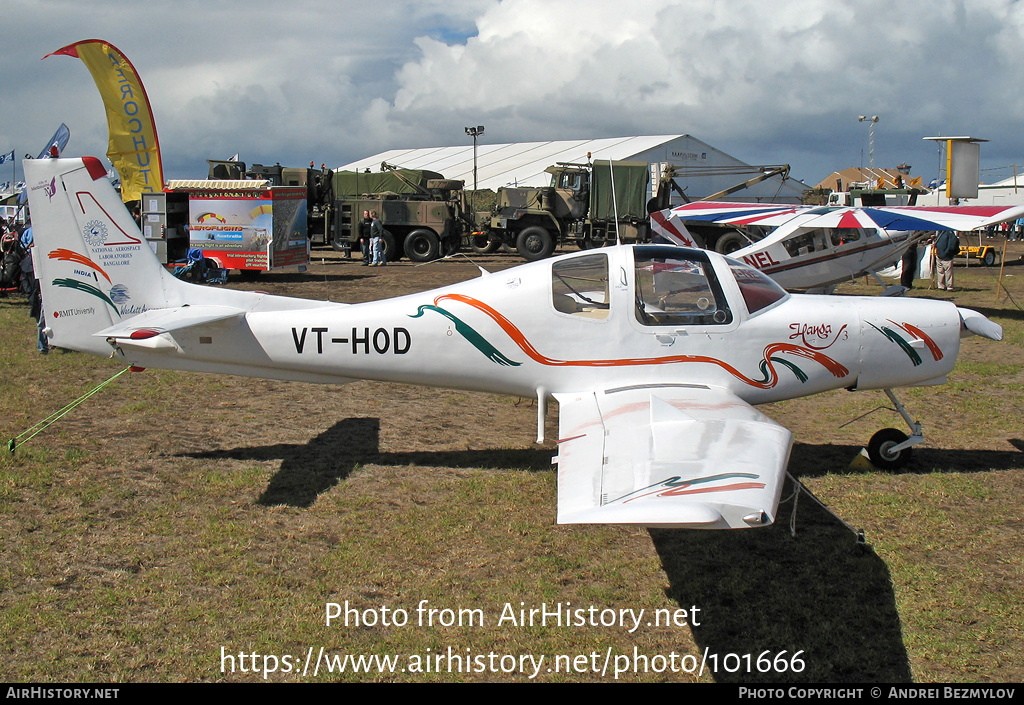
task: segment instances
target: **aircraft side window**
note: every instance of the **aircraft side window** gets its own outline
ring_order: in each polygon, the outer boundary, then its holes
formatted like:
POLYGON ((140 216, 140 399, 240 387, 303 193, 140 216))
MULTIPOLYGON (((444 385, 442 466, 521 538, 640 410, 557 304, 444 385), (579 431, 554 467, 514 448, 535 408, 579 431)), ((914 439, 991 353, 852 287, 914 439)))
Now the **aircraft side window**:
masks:
POLYGON ((836 228, 831 231, 831 236, 832 244, 836 247, 858 241, 861 237, 863 231, 859 228, 836 228))
POLYGON ((740 289, 745 304, 749 313, 753 314, 771 305, 787 296, 787 292, 773 280, 754 268, 735 262, 730 262, 730 269, 740 289))
POLYGON ((794 257, 811 253, 815 251, 813 231, 806 231, 784 240, 784 245, 791 256, 794 257))
MULTIPOLYGON (((666 257, 648 256, 644 253, 638 252, 635 259, 636 317, 639 322, 649 326, 672 325, 721 325, 731 322, 732 315, 723 293, 707 262, 694 258, 685 258, 671 254, 666 257)), ((667 249, 651 254, 672 253, 667 249)))
POLYGON ((552 304, 557 311, 577 317, 598 320, 606 319, 609 314, 609 276, 607 254, 597 253, 559 261, 552 264, 552 304))
POLYGON ((790 255, 794 257, 827 250, 838 243, 834 236, 821 229, 811 229, 796 235, 784 241, 784 245, 790 255))

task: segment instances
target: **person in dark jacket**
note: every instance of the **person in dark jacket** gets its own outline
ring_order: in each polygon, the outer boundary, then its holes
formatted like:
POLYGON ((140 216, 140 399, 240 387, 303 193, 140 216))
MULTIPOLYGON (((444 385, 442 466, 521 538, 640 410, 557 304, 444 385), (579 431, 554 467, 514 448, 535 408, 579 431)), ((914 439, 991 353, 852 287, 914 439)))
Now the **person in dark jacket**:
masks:
POLYGON ((959 253, 959 242, 956 232, 949 230, 940 232, 935 242, 936 266, 938 274, 938 288, 947 291, 953 291, 954 278, 953 271, 953 260, 959 253))
POLYGON ((384 228, 375 211, 370 211, 371 220, 370 231, 370 242, 372 253, 372 259, 371 266, 385 266, 387 263, 384 238, 384 228))
POLYGON ((902 265, 900 281, 901 285, 909 289, 913 289, 913 282, 916 277, 918 266, 918 246, 915 241, 904 253, 901 260, 902 265))
POLYGON ((371 260, 370 239, 370 229, 372 221, 369 210, 363 210, 363 218, 359 226, 359 232, 358 239, 362 255, 362 266, 369 266, 371 260))

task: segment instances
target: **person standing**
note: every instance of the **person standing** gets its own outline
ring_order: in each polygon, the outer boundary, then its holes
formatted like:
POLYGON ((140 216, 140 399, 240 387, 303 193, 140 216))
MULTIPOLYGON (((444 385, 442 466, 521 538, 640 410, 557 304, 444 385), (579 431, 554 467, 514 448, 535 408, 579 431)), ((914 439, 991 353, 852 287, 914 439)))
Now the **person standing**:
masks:
POLYGON ((370 211, 371 222, 370 229, 370 242, 373 253, 373 257, 372 266, 385 266, 387 263, 386 257, 383 226, 375 211, 370 211))
POLYGON ((953 269, 953 260, 959 253, 959 242, 956 232, 951 230, 941 231, 935 242, 936 266, 938 274, 938 288, 947 291, 953 291, 954 280, 953 269))
POLYGON ((371 261, 370 234, 370 228, 372 221, 369 210, 363 210, 363 218, 359 225, 359 229, 358 240, 362 255, 362 266, 369 266, 371 261))
POLYGON ((913 282, 916 277, 918 266, 918 246, 916 240, 904 253, 901 259, 902 264, 900 281, 901 285, 908 289, 913 289, 913 282))
POLYGON ((31 223, 29 223, 21 235, 21 243, 26 253, 24 259, 21 264, 23 279, 22 283, 23 289, 29 297, 30 316, 37 320, 37 349, 40 354, 48 354, 49 350, 48 338, 44 332, 46 326, 41 294, 41 287, 34 273, 35 268, 33 258, 35 250, 31 223))

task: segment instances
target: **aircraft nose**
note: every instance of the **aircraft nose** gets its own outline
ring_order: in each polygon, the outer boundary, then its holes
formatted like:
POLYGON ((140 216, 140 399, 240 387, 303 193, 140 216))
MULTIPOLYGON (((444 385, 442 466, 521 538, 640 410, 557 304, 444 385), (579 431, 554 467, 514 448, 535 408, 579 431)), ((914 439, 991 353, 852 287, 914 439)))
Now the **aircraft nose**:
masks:
POLYGON ((961 338, 968 337, 973 334, 977 335, 998 341, 1002 340, 1002 329, 1000 325, 992 321, 983 315, 973 310, 959 307, 957 308, 961 321, 961 338))

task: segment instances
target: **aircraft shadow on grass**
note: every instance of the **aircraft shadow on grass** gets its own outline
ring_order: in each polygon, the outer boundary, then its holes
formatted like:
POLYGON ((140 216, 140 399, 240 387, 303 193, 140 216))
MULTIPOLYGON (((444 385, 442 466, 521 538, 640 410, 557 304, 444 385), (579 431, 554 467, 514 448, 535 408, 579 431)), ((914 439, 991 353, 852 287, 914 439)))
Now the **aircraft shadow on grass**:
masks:
POLYGON ((383 454, 379 449, 380 420, 376 418, 350 418, 342 420, 305 444, 277 444, 181 454, 198 459, 281 460, 281 466, 257 501, 261 505, 311 506, 318 496, 349 476, 356 467, 369 463, 399 466, 417 465, 422 466, 464 468, 520 469, 531 471, 550 471, 552 450, 527 449, 464 450, 460 451, 415 451, 383 454))
POLYGON ((780 505, 780 519, 772 526, 757 531, 721 532, 663 529, 650 529, 651 538, 669 582, 666 595, 684 609, 698 605, 700 624, 690 626, 698 649, 698 661, 707 653, 708 674, 717 682, 746 683, 823 683, 912 682, 912 674, 903 638, 891 577, 886 564, 869 547, 857 544, 854 534, 833 516, 806 498, 799 506, 795 538, 786 526, 793 500, 780 505))
MULTIPOLYGON (((371 417, 343 419, 305 444, 280 444, 242 447, 180 454, 198 459, 281 460, 281 465, 258 500, 259 504, 271 506, 282 504, 298 507, 310 507, 318 496, 349 476, 355 467, 369 463, 400 466, 414 465, 436 467, 518 469, 533 471, 550 471, 552 449, 519 449, 420 451, 381 453, 379 449, 380 419, 371 417)), ((908 468, 893 473, 931 472, 930 468, 947 468, 958 473, 1021 468, 1024 464, 1021 452, 1007 451, 960 451, 917 447, 915 459, 908 468)), ((799 477, 816 477, 845 469, 861 449, 848 445, 795 443, 791 454, 790 471, 799 477)), ((1011 439, 1010 443, 1024 453, 1024 441, 1011 439)))
MULTIPOLYGON (((711 674, 715 681, 740 683, 843 682, 912 682, 912 674, 904 643, 891 577, 885 562, 867 546, 859 544, 851 529, 813 501, 798 502, 794 537, 788 525, 793 510, 792 483, 786 484, 775 525, 756 531, 730 532, 654 529, 649 532, 670 583, 666 595, 685 610, 695 605, 701 608, 701 623, 691 630, 701 653, 717 654, 718 673, 711 674), (789 663, 798 650, 806 669, 801 672, 757 671, 757 658, 764 653, 771 662, 785 649, 786 653, 779 663, 789 663), (726 654, 751 655, 752 670, 747 671, 747 661, 726 654)), ((919 447, 911 465, 893 474, 931 472, 928 468, 949 467, 951 472, 975 472, 1024 468, 1024 454, 1012 451, 959 451, 919 447)), ((789 468, 798 478, 819 477, 845 467, 860 450, 854 446, 795 443, 789 468)), ((1018 451, 1024 451, 1024 440, 1008 439, 1018 451)))
POLYGON ((794 443, 788 471, 798 477, 819 477, 835 473, 852 474, 867 472, 887 473, 892 475, 943 472, 970 473, 1003 470, 1024 469, 1024 441, 1016 439, 1007 439, 1018 451, 940 449, 923 445, 915 447, 913 459, 905 468, 894 470, 880 470, 866 465, 861 469, 849 465, 861 450, 859 446, 849 445, 794 443))
MULTIPOLYGON (((810 500, 799 503, 795 538, 788 527, 794 499, 782 502, 776 524, 766 529, 734 532, 652 528, 649 532, 670 584, 665 594, 685 609, 698 605, 700 624, 690 626, 700 651, 716 655, 718 670, 710 675, 720 682, 753 683, 826 682, 910 682, 912 678, 889 570, 883 561, 839 520, 810 500), (798 651, 804 669, 797 673, 787 668, 798 651), (773 668, 758 672, 758 657, 766 655, 773 668), (785 661, 787 671, 776 670, 785 661)), ((305 444, 274 444, 182 454, 199 459, 281 460, 280 470, 272 477, 257 503, 265 505, 311 506, 318 497, 365 463, 472 468, 520 469, 535 472, 550 470, 551 449, 379 452, 380 419, 365 417, 343 419, 305 444)), ((846 466, 860 449, 853 446, 794 444, 790 467, 798 477, 815 477, 846 466)), ((965 472, 1022 467, 1020 452, 978 451, 967 456, 972 462, 965 472)), ((947 464, 948 456, 963 452, 919 448, 919 461, 903 472, 947 464)), ((783 496, 789 496, 793 486, 788 482, 783 496)), ((1024 451, 1024 441, 1010 442, 1024 451)))

